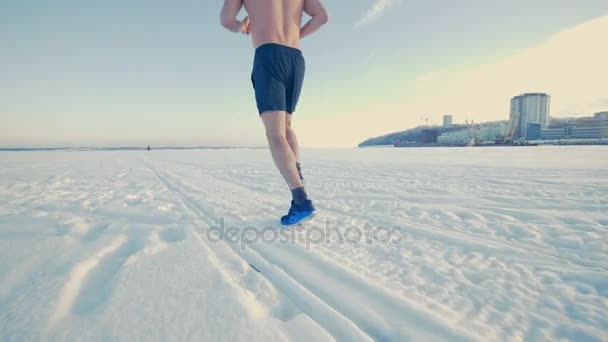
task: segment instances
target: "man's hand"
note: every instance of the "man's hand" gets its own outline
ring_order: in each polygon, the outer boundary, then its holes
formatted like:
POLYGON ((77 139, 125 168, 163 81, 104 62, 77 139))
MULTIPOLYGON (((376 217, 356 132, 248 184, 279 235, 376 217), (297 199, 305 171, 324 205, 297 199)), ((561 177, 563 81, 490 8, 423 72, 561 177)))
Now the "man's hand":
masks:
POLYGON ((240 31, 242 34, 249 35, 251 32, 251 23, 247 15, 241 22, 241 26, 240 31))

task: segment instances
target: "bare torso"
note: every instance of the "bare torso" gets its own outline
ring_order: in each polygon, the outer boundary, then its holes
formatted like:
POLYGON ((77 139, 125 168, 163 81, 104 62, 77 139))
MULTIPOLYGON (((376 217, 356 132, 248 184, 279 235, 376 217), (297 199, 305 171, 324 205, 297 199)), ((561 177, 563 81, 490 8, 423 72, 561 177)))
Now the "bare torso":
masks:
POLYGON ((253 44, 255 48, 267 43, 275 43, 300 49, 300 31, 302 18, 303 14, 304 0, 243 0, 244 5, 249 17, 251 24, 251 32, 253 44))

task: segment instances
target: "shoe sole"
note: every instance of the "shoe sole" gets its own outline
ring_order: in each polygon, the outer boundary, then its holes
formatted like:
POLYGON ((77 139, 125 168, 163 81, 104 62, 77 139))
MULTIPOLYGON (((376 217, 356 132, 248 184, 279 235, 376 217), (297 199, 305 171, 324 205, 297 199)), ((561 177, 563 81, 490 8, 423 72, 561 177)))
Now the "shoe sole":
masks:
POLYGON ((298 222, 297 223, 289 224, 283 224, 281 221, 280 223, 282 227, 290 227, 298 225, 303 223, 309 220, 315 216, 316 212, 312 212, 310 215, 305 217, 298 222))

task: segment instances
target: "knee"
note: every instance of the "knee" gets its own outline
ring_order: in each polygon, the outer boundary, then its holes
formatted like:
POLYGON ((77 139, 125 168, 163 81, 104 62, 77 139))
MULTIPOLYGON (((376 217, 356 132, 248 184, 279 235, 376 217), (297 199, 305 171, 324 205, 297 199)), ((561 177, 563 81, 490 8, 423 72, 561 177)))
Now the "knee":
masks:
POLYGON ((266 134, 269 144, 274 145, 278 145, 286 143, 287 141, 286 133, 284 132, 266 132, 266 134))
POLYGON ((293 140, 295 137, 295 132, 289 125, 288 127, 287 125, 285 135, 286 133, 286 138, 289 142, 289 140, 293 140))

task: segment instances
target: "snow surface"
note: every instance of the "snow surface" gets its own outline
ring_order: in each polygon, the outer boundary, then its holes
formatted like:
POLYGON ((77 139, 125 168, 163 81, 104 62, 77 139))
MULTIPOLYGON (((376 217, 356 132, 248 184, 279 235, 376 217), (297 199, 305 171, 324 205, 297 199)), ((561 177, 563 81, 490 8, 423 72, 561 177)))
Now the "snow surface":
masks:
POLYGON ((542 147, 534 148, 468 148, 304 150, 302 159, 308 190, 320 212, 306 225, 282 231, 275 222, 287 210, 289 195, 265 149, 167 151, 93 151, 5 152, 0 154, 0 340, 115 341, 219 340, 304 341, 408 341, 604 341, 608 340, 608 153, 606 147, 542 147))

